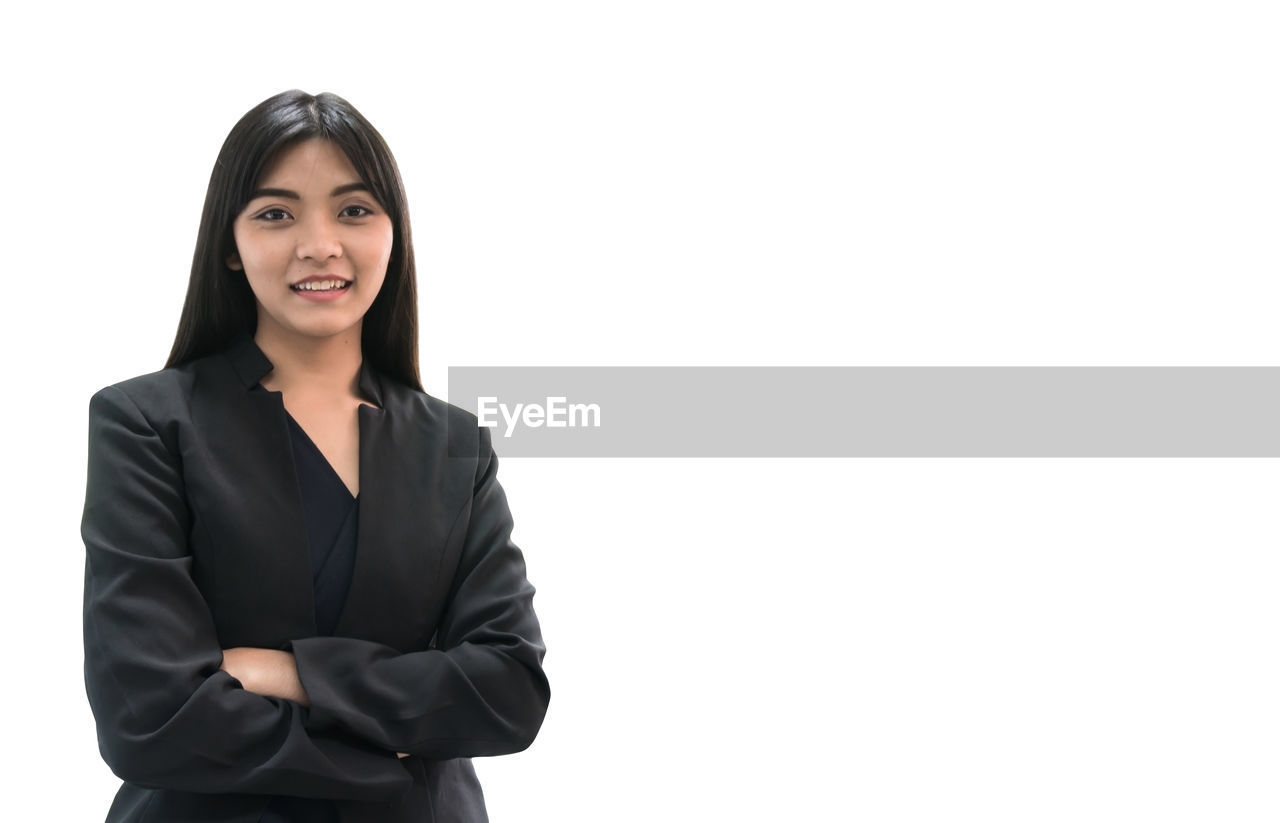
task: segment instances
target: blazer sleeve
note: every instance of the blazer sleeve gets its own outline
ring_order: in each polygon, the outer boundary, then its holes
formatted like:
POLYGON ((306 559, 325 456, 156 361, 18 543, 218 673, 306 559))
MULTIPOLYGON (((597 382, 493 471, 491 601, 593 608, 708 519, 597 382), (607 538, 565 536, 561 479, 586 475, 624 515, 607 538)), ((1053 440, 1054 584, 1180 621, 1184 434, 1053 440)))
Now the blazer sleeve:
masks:
POLYGON ((239 792, 390 802, 406 794, 414 781, 394 754, 343 735, 311 733, 306 727, 306 710, 296 703, 250 693, 220 667, 223 656, 209 609, 193 580, 188 538, 191 521, 179 462, 133 401, 117 386, 96 393, 90 403, 88 474, 82 533, 86 548, 84 600, 84 646, 86 687, 104 760, 121 779, 146 787, 210 793, 239 792))
POLYGON ((345 730, 386 749, 434 759, 497 755, 527 749, 540 728, 549 700, 549 685, 541 667, 545 649, 531 601, 535 591, 528 581, 522 553, 511 540, 513 523, 506 497, 496 478, 497 464, 488 428, 480 428, 477 468, 471 497, 458 513, 452 530, 465 530, 460 557, 442 618, 437 629, 435 648, 403 653, 379 643, 348 637, 311 637, 292 642, 300 678, 311 702, 310 723, 316 728, 345 730))

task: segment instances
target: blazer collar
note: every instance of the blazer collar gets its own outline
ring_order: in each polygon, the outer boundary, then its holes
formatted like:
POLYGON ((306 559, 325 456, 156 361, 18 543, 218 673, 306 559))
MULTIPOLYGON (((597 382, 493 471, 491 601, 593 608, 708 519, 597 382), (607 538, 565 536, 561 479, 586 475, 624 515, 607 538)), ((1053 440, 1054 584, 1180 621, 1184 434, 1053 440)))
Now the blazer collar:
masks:
MULTIPOLYGON (((233 369, 246 389, 251 389, 273 369, 273 365, 258 345, 251 334, 242 331, 233 341, 225 353, 233 369)), ((383 407, 383 399, 381 379, 369 364, 367 358, 362 358, 358 380, 358 386, 363 395, 379 408, 383 407)))

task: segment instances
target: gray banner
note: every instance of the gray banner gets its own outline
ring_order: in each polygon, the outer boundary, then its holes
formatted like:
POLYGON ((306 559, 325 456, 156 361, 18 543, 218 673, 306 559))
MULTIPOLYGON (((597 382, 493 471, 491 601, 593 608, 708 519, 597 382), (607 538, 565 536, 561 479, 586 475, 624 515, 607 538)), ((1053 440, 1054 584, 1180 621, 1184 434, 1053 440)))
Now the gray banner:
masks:
POLYGON ((694 457, 1280 457, 1280 369, 1272 367, 450 367, 449 401, 478 414, 491 431, 500 456, 694 457))

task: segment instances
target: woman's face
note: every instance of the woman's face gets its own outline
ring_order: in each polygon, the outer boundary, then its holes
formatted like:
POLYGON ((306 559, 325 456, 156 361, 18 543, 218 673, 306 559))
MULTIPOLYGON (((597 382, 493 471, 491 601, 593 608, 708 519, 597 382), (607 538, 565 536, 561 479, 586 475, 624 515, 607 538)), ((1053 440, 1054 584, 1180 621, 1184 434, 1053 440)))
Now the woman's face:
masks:
POLYGON ((237 216, 233 228, 236 251, 227 262, 232 269, 243 270, 257 301, 259 339, 325 338, 348 333, 360 334, 362 319, 383 285, 393 244, 393 224, 383 207, 374 199, 341 149, 330 141, 311 139, 286 147, 268 164, 246 208, 237 216))

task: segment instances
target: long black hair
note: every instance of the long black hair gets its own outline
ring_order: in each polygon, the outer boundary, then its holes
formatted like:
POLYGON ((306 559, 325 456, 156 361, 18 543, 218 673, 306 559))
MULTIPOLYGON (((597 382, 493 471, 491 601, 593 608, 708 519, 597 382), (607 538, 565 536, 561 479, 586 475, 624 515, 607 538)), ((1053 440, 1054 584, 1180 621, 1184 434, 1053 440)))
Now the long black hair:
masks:
POLYGON ((244 115, 226 137, 212 172, 201 219, 186 297, 174 343, 166 367, 178 366, 223 349, 240 334, 255 332, 257 319, 256 301, 243 272, 230 269, 226 262, 234 251, 233 222, 247 204, 265 167, 286 146, 314 137, 331 141, 343 151, 375 199, 387 211, 393 226, 393 245, 383 286, 364 317, 362 328, 362 355, 376 369, 421 391, 418 361, 416 277, 406 197, 397 165, 383 137, 351 104, 332 93, 313 95, 293 89, 268 98, 244 115))

